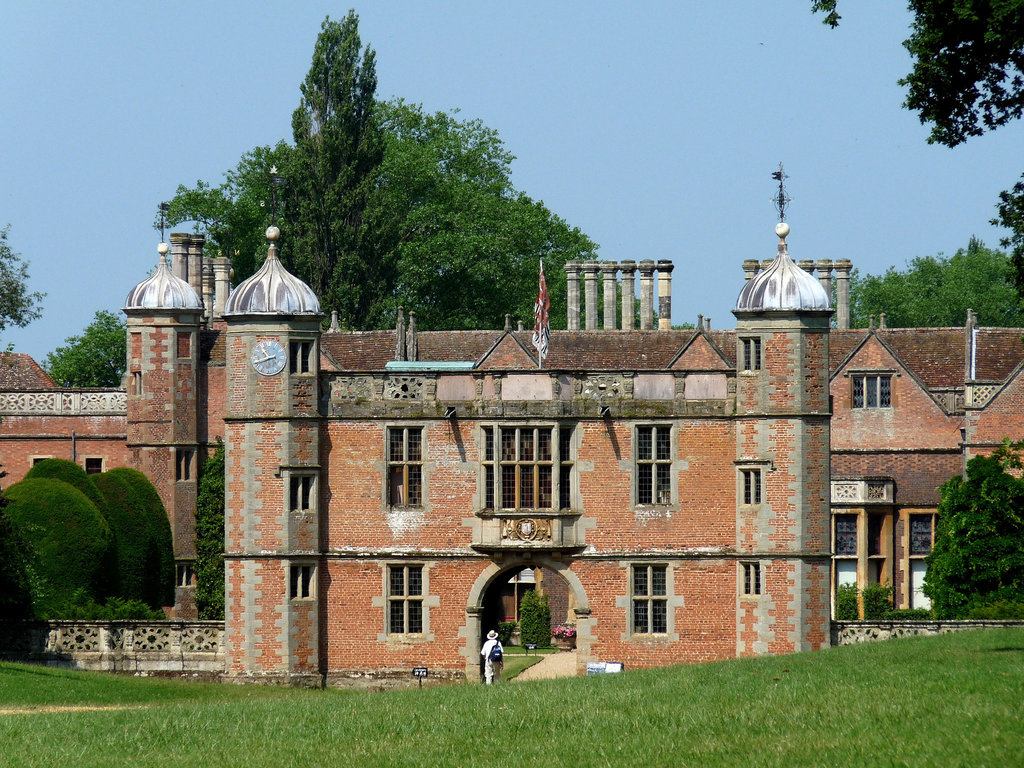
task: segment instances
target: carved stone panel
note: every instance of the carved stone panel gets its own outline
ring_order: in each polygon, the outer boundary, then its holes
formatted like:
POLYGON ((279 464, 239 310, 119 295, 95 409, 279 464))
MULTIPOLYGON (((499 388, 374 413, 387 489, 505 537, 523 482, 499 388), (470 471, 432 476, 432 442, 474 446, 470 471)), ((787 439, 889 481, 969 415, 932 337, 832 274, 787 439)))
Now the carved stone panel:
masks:
POLYGON ((384 395, 385 399, 404 400, 419 400, 423 398, 425 386, 425 381, 422 377, 410 376, 389 376, 385 379, 384 388, 384 395))
POLYGON ((502 519, 502 540, 522 541, 530 543, 535 542, 550 542, 552 537, 551 521, 547 519, 528 518, 502 519))

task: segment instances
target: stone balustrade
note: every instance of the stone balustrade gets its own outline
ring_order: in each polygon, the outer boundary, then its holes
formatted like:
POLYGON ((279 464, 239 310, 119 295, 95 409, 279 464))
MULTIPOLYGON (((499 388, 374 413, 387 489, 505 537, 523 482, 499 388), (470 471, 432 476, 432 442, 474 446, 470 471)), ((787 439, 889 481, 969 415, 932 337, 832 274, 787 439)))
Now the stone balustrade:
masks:
POLYGON ((49 391, 10 391, 0 393, 0 415, 105 415, 124 416, 126 412, 126 392, 122 390, 53 390, 49 391))
POLYGON ((1016 627, 1024 626, 1024 621, 971 620, 939 621, 916 620, 912 621, 879 621, 831 622, 831 642, 833 646, 854 644, 907 637, 936 635, 965 630, 1016 627))

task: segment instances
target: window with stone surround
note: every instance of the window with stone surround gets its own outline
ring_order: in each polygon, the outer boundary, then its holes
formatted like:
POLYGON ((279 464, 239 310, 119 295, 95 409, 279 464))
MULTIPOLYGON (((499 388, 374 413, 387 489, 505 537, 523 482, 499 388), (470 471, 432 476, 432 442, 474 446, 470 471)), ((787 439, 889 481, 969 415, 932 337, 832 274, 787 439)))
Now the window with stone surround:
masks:
POLYGON ((668 628, 667 565, 638 565, 632 565, 631 572, 632 635, 650 635, 667 634, 668 628))
POLYGON ((194 563, 183 561, 176 564, 176 586, 180 588, 190 588, 195 586, 194 571, 194 563))
POLYGON ((925 556, 931 553, 933 545, 933 514, 912 514, 910 518, 910 535, 909 556, 925 556))
POLYGON ((762 342, 760 337, 751 337, 747 338, 741 338, 743 371, 757 371, 762 369, 762 342))
POLYGON ((302 474, 289 472, 288 478, 289 498, 289 511, 298 512, 310 511, 316 509, 315 480, 315 474, 302 474))
POLYGON ((316 569, 314 564, 291 564, 289 568, 289 598, 295 600, 312 599, 315 595, 315 577, 316 569))
POLYGON ((424 590, 422 565, 388 565, 388 633, 392 635, 409 634, 421 634, 424 630, 424 590))
POLYGON ((834 514, 833 518, 834 522, 834 553, 836 557, 847 556, 857 557, 858 551, 857 514, 834 514))
POLYGON ((291 374, 305 374, 313 372, 314 368, 313 361, 314 345, 314 341, 291 341, 289 347, 289 369, 291 374))
POLYGON ((99 474, 103 472, 104 459, 101 457, 84 457, 84 469, 87 474, 99 474))
POLYGON ((195 452, 194 449, 176 448, 176 481, 188 481, 192 479, 193 471, 192 465, 195 452))
POLYGON ((129 391, 132 396, 141 396, 143 393, 143 377, 141 371, 135 371, 131 373, 129 391))
POLYGON ((866 409, 887 408, 891 407, 891 374, 858 374, 852 376, 852 407, 856 409, 866 409))
POLYGON ((489 509, 527 509, 550 510, 571 508, 572 499, 572 476, 574 464, 572 453, 572 425, 531 426, 486 426, 482 428, 483 458, 484 508, 489 509))
POLYGON ((388 502, 389 506, 420 507, 423 503, 423 427, 396 427, 387 429, 388 453, 388 502))
POLYGON ((741 574, 741 594, 745 596, 758 596, 762 594, 762 572, 761 563, 757 562, 740 562, 741 574))
POLYGON ((672 501, 671 475, 672 465, 672 443, 670 426, 637 426, 635 430, 636 493, 635 500, 637 505, 669 505, 672 501))
POLYGON ((762 470, 758 467, 753 468, 745 468, 740 470, 742 486, 742 504, 746 506, 754 506, 762 504, 762 470))

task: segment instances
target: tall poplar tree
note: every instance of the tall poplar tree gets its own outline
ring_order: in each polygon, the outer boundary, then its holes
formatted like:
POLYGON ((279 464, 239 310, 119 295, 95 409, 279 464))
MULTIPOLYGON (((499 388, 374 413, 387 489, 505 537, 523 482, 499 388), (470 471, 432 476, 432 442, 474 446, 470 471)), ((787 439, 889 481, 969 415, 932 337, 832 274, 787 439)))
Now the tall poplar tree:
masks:
POLYGON ((378 170, 384 157, 384 144, 376 117, 375 96, 377 83, 374 50, 362 47, 358 31, 358 16, 351 10, 341 23, 325 19, 315 45, 311 67, 301 87, 301 101, 292 118, 294 147, 285 170, 284 207, 286 230, 282 248, 285 260, 312 280, 311 284, 326 311, 337 310, 342 324, 351 328, 370 313, 380 285, 387 283, 385 266, 377 251, 367 213, 373 197, 378 170))

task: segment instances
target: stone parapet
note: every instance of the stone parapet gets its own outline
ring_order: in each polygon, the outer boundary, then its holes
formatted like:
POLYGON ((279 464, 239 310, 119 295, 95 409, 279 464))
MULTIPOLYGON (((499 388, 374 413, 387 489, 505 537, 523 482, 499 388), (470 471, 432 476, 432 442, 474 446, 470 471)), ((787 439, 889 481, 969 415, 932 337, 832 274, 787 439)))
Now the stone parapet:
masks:
POLYGON ((113 415, 124 416, 126 412, 126 393, 122 390, 55 390, 53 391, 9 391, 0 393, 0 415, 113 415))
POLYGON ((966 630, 1018 627, 1024 626, 1024 621, 968 620, 948 621, 892 621, 872 622, 864 621, 831 623, 831 636, 832 645, 854 645, 859 643, 918 636, 931 636, 966 630))

